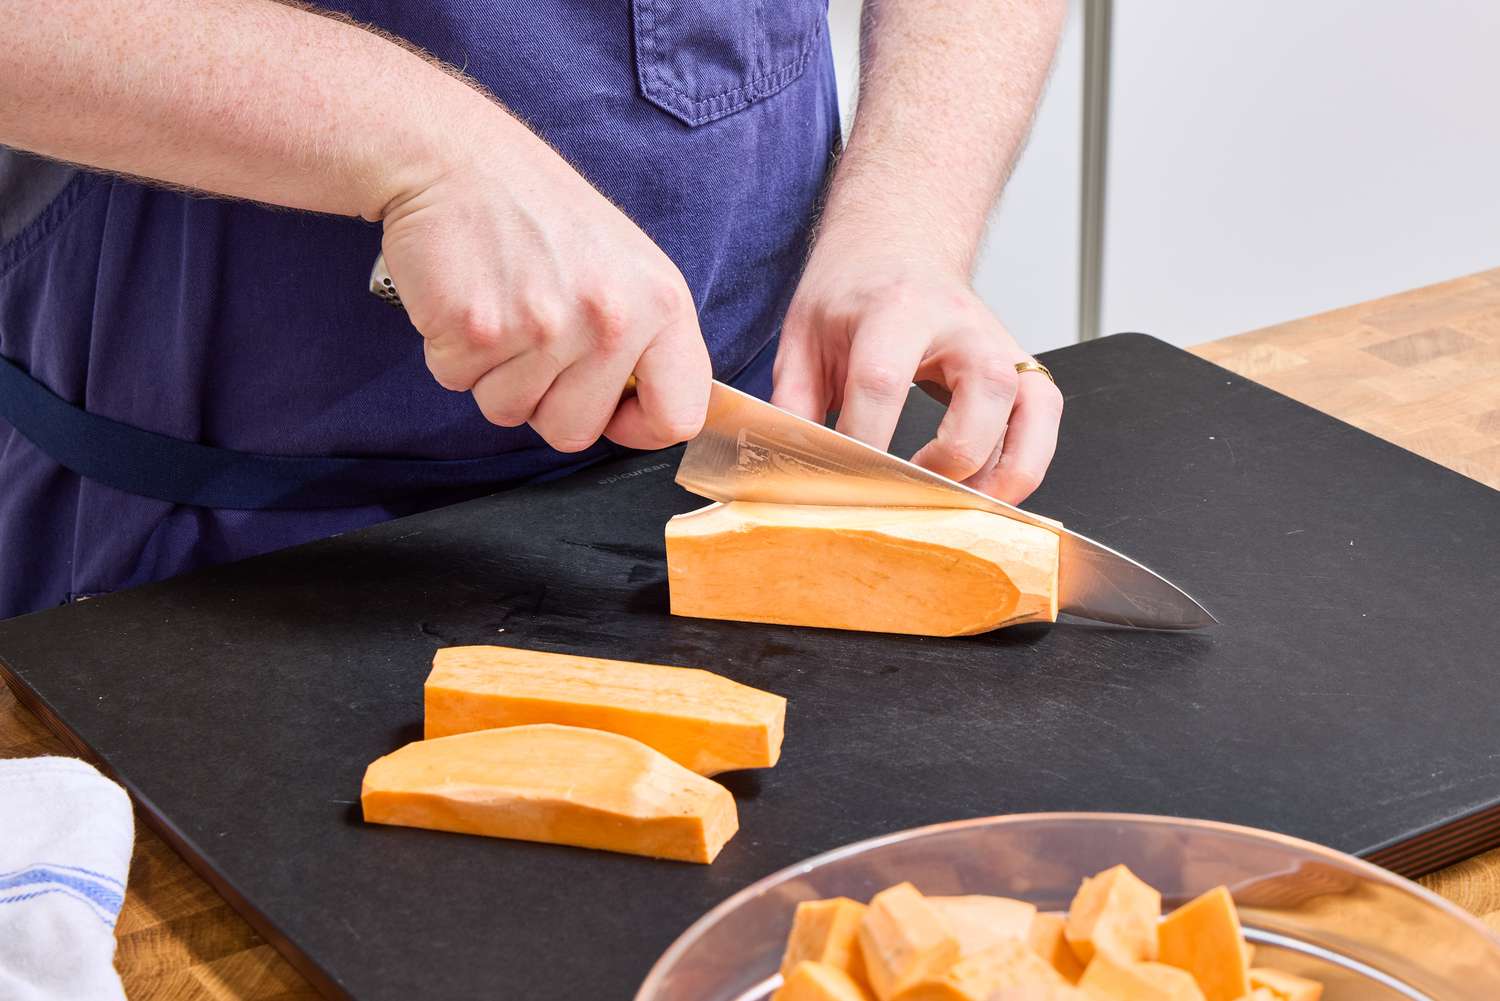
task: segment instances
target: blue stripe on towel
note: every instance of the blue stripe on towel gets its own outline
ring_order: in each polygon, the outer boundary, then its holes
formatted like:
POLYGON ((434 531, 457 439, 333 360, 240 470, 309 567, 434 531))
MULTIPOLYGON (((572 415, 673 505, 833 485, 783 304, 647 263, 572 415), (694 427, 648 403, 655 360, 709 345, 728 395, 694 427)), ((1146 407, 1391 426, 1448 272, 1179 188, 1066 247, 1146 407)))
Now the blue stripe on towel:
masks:
POLYGON ((123 903, 123 891, 109 884, 119 881, 72 867, 37 865, 28 868, 0 875, 0 903, 16 902, 49 890, 63 890, 90 903, 112 922, 118 915, 123 903), (6 893, 17 890, 27 891, 18 896, 6 893))
POLYGON ((35 865, 58 869, 63 869, 85 874, 123 889, 125 888, 125 884, 117 878, 90 869, 57 863, 40 862, 35 865))

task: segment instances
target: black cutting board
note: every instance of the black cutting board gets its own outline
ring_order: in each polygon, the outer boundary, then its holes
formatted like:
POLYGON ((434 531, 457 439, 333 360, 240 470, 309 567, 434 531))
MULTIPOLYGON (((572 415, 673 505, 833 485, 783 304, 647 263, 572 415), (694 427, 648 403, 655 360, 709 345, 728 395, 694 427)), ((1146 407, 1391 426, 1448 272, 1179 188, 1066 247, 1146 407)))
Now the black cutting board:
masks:
MULTIPOLYGON (((942 640, 671 619, 667 614, 662 523, 701 502, 673 486, 676 452, 634 457, 552 484, 513 491, 179 579, 0 624, 0 656, 21 696, 122 780, 165 834, 330 996, 375 1001, 476 998, 628 1000, 658 953, 710 906, 757 878, 826 848, 898 829, 961 817, 1036 810, 1134 811, 1233 820, 1426 867, 1492 841, 1500 795, 1500 569, 1500 494, 1151 338, 1124 334, 1046 356, 1068 398, 1061 452, 1031 507, 1138 558, 1194 593, 1223 623, 1202 634, 1164 634, 1065 624, 942 640), (421 685, 437 646, 491 642, 707 668, 790 697, 784 758, 775 770, 726 778, 739 801, 742 829, 712 867, 362 824, 356 800, 365 764, 420 734, 421 685)), ((941 416, 935 405, 913 399, 897 447, 910 453, 941 416)))

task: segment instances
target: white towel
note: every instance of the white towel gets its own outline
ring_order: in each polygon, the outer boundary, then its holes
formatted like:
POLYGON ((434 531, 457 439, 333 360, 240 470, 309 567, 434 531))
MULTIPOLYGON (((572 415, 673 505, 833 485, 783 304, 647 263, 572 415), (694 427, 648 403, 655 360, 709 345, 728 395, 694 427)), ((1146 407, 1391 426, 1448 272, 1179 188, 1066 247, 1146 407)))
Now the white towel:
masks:
POLYGON ((133 843, 134 825, 129 797, 122 788, 79 759, 61 757, 0 760, 0 999, 7 1001, 124 1001, 125 995, 113 965, 115 923, 122 905, 133 843))

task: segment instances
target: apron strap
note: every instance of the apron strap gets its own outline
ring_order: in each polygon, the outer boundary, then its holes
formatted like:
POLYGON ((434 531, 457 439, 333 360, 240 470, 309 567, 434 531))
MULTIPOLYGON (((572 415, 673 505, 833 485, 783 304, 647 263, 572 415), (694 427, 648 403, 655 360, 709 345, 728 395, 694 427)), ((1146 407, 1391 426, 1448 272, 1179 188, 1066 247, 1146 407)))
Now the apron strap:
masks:
POLYGON ((208 446, 163 435, 91 413, 64 400, 13 362, 0 356, 0 417, 58 464, 84 477, 129 493, 184 505, 226 509, 320 509, 385 505, 394 500, 442 490, 507 485, 547 473, 560 475, 619 452, 605 441, 576 456, 560 470, 557 453, 543 446, 474 459, 444 460, 286 456, 262 454, 208 446))

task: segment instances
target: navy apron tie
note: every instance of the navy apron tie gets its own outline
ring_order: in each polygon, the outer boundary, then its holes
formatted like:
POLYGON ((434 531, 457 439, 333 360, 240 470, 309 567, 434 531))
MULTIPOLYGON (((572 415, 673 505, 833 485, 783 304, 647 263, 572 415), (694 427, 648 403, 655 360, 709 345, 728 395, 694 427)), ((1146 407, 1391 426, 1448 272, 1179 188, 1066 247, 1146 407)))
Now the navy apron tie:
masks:
MULTIPOLYGON (((245 452, 176 439, 90 413, 62 399, 10 361, 0 358, 0 417, 61 465, 84 477, 130 493, 175 503, 209 508, 271 510, 355 507, 445 490, 512 483, 557 470, 557 454, 543 447, 471 459, 442 460, 282 456, 245 452)), ((602 443, 582 453, 563 471, 570 471, 609 455, 610 445, 602 443)))
MULTIPOLYGON (((166 436, 91 413, 64 400, 12 362, 0 356, 0 417, 55 461, 78 475, 126 492, 178 504, 210 508, 248 510, 311 510, 381 504, 420 495, 557 478, 625 450, 603 440, 560 465, 557 453, 545 447, 476 458, 446 460, 363 457, 278 456, 210 446, 166 436)), ((770 342, 734 380, 743 390, 768 397, 777 341, 770 342)))

